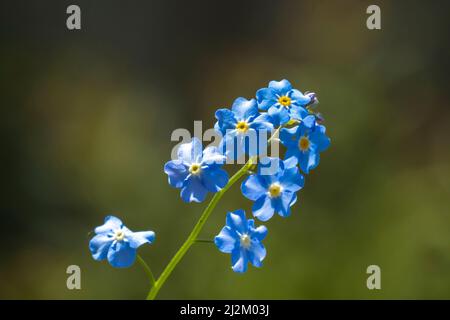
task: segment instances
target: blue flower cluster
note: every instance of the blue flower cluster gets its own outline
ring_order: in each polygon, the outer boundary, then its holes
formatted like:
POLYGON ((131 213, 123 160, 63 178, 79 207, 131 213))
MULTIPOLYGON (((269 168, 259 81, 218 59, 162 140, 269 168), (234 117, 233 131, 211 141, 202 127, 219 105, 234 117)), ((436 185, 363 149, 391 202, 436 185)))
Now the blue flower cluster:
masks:
MULTIPOLYGON (((330 144, 322 118, 315 110, 318 100, 314 93, 303 93, 293 87, 288 80, 280 81, 270 81, 267 88, 258 89, 254 99, 237 98, 229 109, 218 109, 215 114, 217 121, 213 126, 222 139, 217 147, 210 146, 203 149, 201 141, 195 137, 188 143, 181 144, 177 152, 177 157, 164 165, 164 171, 168 177, 168 182, 172 187, 180 189, 180 196, 184 202, 203 202, 209 193, 216 193, 230 186, 238 178, 230 180, 228 174, 223 168, 227 160, 235 160, 248 155, 257 165, 242 182, 241 189, 243 196, 252 201, 252 215, 261 221, 268 221, 276 214, 287 218, 291 213, 291 207, 297 202, 297 194, 304 186, 304 176, 319 165, 320 153, 328 148, 330 144), (267 156, 268 141, 277 141, 286 147, 284 158, 267 156)), ((268 233, 265 226, 256 227, 253 219, 247 219, 244 210, 239 209, 226 215, 226 224, 213 241, 220 251, 231 254, 232 271, 241 273, 246 271, 249 263, 260 268, 267 252, 262 242, 268 233)), ((156 234, 152 231, 133 232, 126 228, 117 217, 107 216, 103 225, 96 228, 94 236, 89 245, 94 260, 107 260, 113 267, 128 267, 135 261, 137 248, 143 244, 153 242, 156 234)))
MULTIPOLYGON (((315 93, 303 93, 293 87, 288 80, 269 81, 268 87, 260 89, 256 92, 256 99, 237 98, 230 109, 218 109, 215 114, 217 121, 214 127, 222 138, 218 148, 208 146, 203 153, 200 141, 194 138, 191 142, 180 146, 177 159, 167 162, 164 168, 170 185, 181 190, 181 198, 187 202, 200 202, 205 199, 207 192, 219 192, 228 182, 228 175, 222 168, 226 159, 237 159, 244 155, 260 157, 257 172, 249 175, 241 185, 242 194, 253 202, 252 211, 254 217, 262 221, 267 221, 276 213, 283 217, 290 216, 291 208, 297 200, 297 192, 304 187, 304 178, 300 171, 307 174, 319 164, 320 153, 329 147, 330 140, 325 133, 325 127, 322 123, 322 117, 314 111, 318 101, 315 93), (283 161, 279 157, 267 158, 267 140, 269 133, 287 148, 283 161)), ((236 272, 246 272, 248 262, 259 268, 267 253, 261 242, 267 234, 267 229, 263 226, 255 227, 253 219, 247 220, 243 209, 227 213, 226 225, 215 238, 215 243, 220 251, 231 254, 232 269, 236 272)))

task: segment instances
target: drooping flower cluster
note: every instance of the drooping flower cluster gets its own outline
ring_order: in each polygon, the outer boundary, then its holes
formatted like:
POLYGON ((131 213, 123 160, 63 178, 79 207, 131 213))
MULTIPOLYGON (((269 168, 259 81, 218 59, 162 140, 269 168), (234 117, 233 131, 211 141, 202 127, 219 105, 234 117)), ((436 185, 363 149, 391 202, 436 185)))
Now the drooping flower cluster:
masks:
MULTIPOLYGON (((253 202, 252 211, 253 216, 262 221, 267 221, 276 213, 283 217, 291 215, 291 208, 297 200, 297 192, 304 187, 304 178, 301 171, 306 175, 319 164, 320 153, 329 147, 330 140, 326 135, 322 117, 314 111, 318 101, 315 93, 303 93, 293 88, 288 80, 270 81, 268 87, 260 89, 256 92, 256 99, 237 98, 230 109, 218 109, 215 114, 217 121, 214 128, 222 136, 218 148, 208 147, 202 152, 201 142, 195 138, 189 143, 182 144, 178 152, 178 159, 167 162, 164 168, 170 185, 181 190, 181 198, 186 202, 201 202, 205 199, 207 192, 218 192, 228 184, 228 176, 222 167, 225 163, 225 159, 234 160, 246 155, 259 158, 257 173, 251 173, 243 182, 241 186, 242 194, 253 202), (267 157, 268 138, 272 135, 271 140, 280 141, 287 149, 283 160, 279 156, 267 157)), ((215 243, 220 251, 231 254, 232 268, 235 272, 246 272, 248 262, 259 268, 267 253, 261 242, 267 234, 267 230, 263 225, 255 228, 253 219, 247 220, 243 209, 227 213, 226 225, 215 238, 215 243)))

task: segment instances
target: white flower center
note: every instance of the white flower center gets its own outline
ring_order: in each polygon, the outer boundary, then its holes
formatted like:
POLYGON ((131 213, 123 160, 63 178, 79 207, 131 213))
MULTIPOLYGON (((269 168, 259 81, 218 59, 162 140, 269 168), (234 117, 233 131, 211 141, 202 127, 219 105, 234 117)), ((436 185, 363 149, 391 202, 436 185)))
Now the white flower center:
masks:
POLYGON ((196 163, 194 163, 190 166, 189 171, 192 175, 199 175, 201 171, 201 167, 200 164, 196 163))
POLYGON ((280 196, 282 189, 281 185, 277 183, 274 183, 270 185, 269 189, 269 193, 270 197, 274 198, 280 196))
POLYGON ((246 249, 250 247, 251 241, 251 240, 248 234, 243 234, 240 238, 240 242, 242 247, 246 248, 246 249))
POLYGON ((116 232, 115 230, 114 238, 115 240, 120 241, 124 240, 125 236, 124 232, 121 230, 117 230, 116 232))

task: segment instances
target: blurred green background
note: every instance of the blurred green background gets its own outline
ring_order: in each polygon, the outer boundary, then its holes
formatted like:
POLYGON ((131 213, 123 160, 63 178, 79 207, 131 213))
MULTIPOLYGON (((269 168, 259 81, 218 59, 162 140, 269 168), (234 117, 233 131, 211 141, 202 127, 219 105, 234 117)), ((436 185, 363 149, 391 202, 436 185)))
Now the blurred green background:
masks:
MULTIPOLYGON (((156 230, 157 239, 154 245, 141 247, 140 252, 158 275, 189 233, 207 203, 186 205, 179 197, 179 191, 170 187, 162 169, 175 143, 169 139, 174 128, 193 129, 193 120, 203 120, 204 129, 212 127, 216 108, 229 106, 237 96, 251 97, 270 80, 289 79, 297 89, 317 92, 333 146, 323 154, 320 166, 308 177, 290 218, 276 217, 264 224, 270 229, 265 243, 268 253, 262 269, 251 268, 244 276, 231 272, 229 256, 221 253, 211 244, 197 244, 189 251, 160 292, 159 298, 190 299, 248 298, 295 299, 450 298, 450 212, 449 31, 449 5, 444 1, 177 1, 1 1, 1 35, 0 80, 2 89, 1 100, 2 199, 1 204, 2 254, 0 260, 0 298, 51 299, 142 299, 149 288, 139 264, 120 270, 93 260, 88 249, 89 233, 109 214, 120 216, 131 230, 156 230), (66 7, 74 2, 82 8, 82 31, 66 30, 66 7), (371 31, 366 28, 366 7, 372 3, 381 6, 382 30, 371 31), (82 269, 82 290, 66 289, 66 268, 73 263, 82 269), (381 290, 366 289, 366 268, 373 263, 382 267, 381 290)), ((221 200, 202 233, 203 238, 213 237, 224 225, 226 211, 242 208, 250 214, 251 204, 235 187, 221 200)))

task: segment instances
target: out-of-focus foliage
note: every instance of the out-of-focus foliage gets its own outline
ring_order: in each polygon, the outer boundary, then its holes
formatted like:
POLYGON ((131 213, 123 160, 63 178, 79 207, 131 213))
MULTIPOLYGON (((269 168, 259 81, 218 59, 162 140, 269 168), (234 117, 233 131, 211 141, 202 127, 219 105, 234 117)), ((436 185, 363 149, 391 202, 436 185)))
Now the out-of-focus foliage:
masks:
MULTIPOLYGON (((365 25, 368 1, 339 2, 335 1, 81 1, 82 31, 67 31, 65 8, 70 3, 51 1, 18 1, 1 4, 1 49, 0 53, 2 181, 1 223, 3 250, 0 265, 0 298, 144 298, 149 286, 139 265, 121 271, 93 260, 87 247, 93 227, 101 224, 106 213, 118 216, 132 229, 157 231, 155 244, 139 250, 158 275, 186 237, 206 204, 183 204, 176 190, 169 186, 162 168, 175 144, 169 138, 175 128, 193 129, 193 120, 203 120, 204 129, 212 127, 216 108, 229 106, 236 96, 251 97, 271 79, 288 78, 295 87, 316 92, 332 143, 317 169, 306 177, 306 186, 288 219, 277 216, 266 224, 270 232, 265 242, 268 252, 263 268, 240 275, 230 271, 229 256, 220 253, 212 244, 195 244, 161 291, 159 298, 450 298, 450 177, 448 63, 448 4, 444 1, 381 1, 382 31, 369 31, 365 25), (82 291, 66 289, 66 266, 77 263, 82 269, 82 291), (366 268, 375 263, 382 269, 382 291, 369 291, 366 287, 366 268)), ((203 238, 214 237, 223 225, 226 211, 242 208, 249 212, 252 204, 234 187, 222 200, 205 227, 203 238)))

